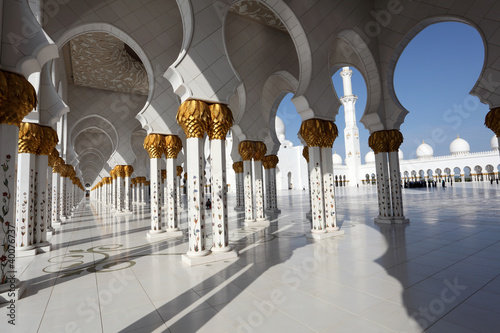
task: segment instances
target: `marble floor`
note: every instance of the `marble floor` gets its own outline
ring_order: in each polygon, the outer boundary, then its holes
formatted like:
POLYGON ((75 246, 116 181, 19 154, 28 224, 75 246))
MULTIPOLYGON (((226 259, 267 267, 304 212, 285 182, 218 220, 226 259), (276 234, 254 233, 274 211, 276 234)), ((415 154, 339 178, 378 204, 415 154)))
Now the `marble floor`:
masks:
MULTIPOLYGON (((306 191, 286 191, 279 194, 280 215, 271 218, 270 228, 243 227, 243 215, 230 209, 230 243, 240 253, 237 259, 192 267, 182 264, 181 257, 187 250, 187 237, 150 241, 145 237, 150 225, 147 207, 137 207, 134 216, 117 218, 102 204, 84 200, 75 211, 73 218, 58 229, 51 239, 53 252, 16 260, 19 277, 28 286, 22 299, 16 302, 16 329, 7 324, 5 304, 0 309, 0 332, 221 332, 455 332, 500 332, 500 185, 468 183, 445 188, 403 189, 406 216, 411 219, 408 225, 376 225, 373 221, 377 211, 375 186, 337 189, 339 222, 346 235, 315 242, 304 236, 311 226, 305 218, 308 207, 306 191)), ((188 227, 183 213, 181 226, 184 230, 188 227)))

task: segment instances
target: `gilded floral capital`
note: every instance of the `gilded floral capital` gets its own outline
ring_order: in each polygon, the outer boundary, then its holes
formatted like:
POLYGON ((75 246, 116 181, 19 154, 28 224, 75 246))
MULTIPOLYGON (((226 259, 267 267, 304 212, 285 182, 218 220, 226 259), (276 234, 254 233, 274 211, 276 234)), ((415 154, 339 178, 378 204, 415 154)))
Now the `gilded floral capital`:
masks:
POLYGON ((42 128, 38 124, 30 123, 21 123, 19 131, 18 152, 20 153, 37 154, 39 148, 42 143, 43 137, 43 132, 42 128))
POLYGON ((497 137, 500 137, 500 108, 495 108, 491 110, 490 110, 486 116, 485 119, 485 125, 493 131, 497 137))
POLYGON ((124 168, 125 177, 131 177, 134 171, 134 169, 132 165, 125 165, 124 168))
POLYGON ((255 142, 253 141, 244 141, 240 142, 238 147, 238 151, 244 161, 248 161, 252 159, 254 157, 256 148, 255 146, 255 142))
POLYGON ((387 130, 389 139, 388 146, 388 152, 398 152, 399 148, 403 142, 404 138, 402 134, 399 130, 387 130))
POLYGON ((182 174, 183 170, 182 166, 176 166, 176 169, 177 177, 180 177, 182 174))
POLYGON ((324 135, 323 135, 321 147, 324 148, 332 148, 335 140, 338 136, 338 129, 336 125, 333 121, 325 121, 324 119, 323 124, 323 131, 324 135))
POLYGON ((225 140, 227 134, 233 124, 234 119, 231 110, 226 105, 217 103, 209 105, 210 115, 210 120, 207 132, 210 140, 225 140))
POLYGON ((38 149, 37 155, 45 155, 49 156, 52 155, 54 149, 58 142, 59 142, 57 132, 51 127, 44 126, 40 126, 41 129, 43 133, 42 137, 42 141, 38 149))
POLYGON ((144 148, 148 153, 151 159, 156 158, 161 158, 165 151, 165 138, 163 135, 157 134, 150 134, 145 138, 143 146, 144 148))
POLYGON ((179 153, 182 149, 182 141, 178 136, 174 135, 167 135, 164 137, 165 143, 165 155, 167 159, 176 159, 179 153))
POLYGON ((239 161, 240 162, 234 162, 233 165, 233 169, 235 172, 236 173, 243 173, 243 162, 239 161))
POLYGON ((308 146, 304 146, 302 154, 305 159, 307 162, 308 164, 309 162, 309 153, 308 146))
POLYGON ((274 155, 268 155, 264 157, 263 161, 263 165, 265 169, 272 169, 276 168, 277 164, 278 164, 279 160, 278 156, 274 155))
POLYGON ((116 175, 115 179, 119 177, 120 178, 125 178, 125 166, 123 165, 117 165, 116 167, 115 165, 115 170, 114 174, 116 175))
POLYGON ((205 132, 207 131, 210 119, 210 111, 207 104, 205 102, 198 100, 188 100, 181 104, 179 108, 176 116, 176 120, 183 130, 187 138, 204 138, 205 132))
POLYGON ((253 157, 255 161, 262 161, 267 151, 267 148, 264 142, 258 141, 256 141, 255 144, 255 152, 253 157))
POLYGON ((8 72, 0 71, 0 124, 15 125, 19 127, 24 117, 34 109, 37 103, 36 91, 26 78, 17 74, 8 72))
POLYGON ((309 119, 302 122, 299 132, 299 134, 306 142, 309 147, 321 147, 323 143, 324 131, 323 120, 319 119, 309 119))

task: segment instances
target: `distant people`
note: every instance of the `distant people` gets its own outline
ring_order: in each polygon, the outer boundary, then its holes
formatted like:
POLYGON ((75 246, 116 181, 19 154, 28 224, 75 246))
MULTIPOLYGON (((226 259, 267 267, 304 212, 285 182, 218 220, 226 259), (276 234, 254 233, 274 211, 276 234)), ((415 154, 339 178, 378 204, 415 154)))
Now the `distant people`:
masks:
POLYGON ((206 203, 206 209, 211 209, 212 204, 210 199, 208 199, 206 203))
POLYGON ((499 179, 497 177, 496 182, 497 186, 499 183, 499 179))
POLYGON ((442 187, 445 187, 445 180, 442 180, 442 187))

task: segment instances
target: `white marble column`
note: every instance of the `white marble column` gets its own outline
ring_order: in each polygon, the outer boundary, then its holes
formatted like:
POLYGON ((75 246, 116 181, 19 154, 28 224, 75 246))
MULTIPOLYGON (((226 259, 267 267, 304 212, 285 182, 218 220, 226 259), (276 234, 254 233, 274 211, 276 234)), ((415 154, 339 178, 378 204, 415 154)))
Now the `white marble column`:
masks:
POLYGON ((116 183, 116 210, 119 214, 120 213, 124 212, 124 173, 123 166, 119 166, 117 170, 117 176, 115 181, 116 183))
POLYGON ((277 204, 277 194, 276 173, 276 167, 274 167, 269 169, 269 173, 270 177, 269 181, 270 183, 270 190, 271 204, 271 208, 274 212, 278 212, 280 211, 277 204))
POLYGON ((141 177, 140 189, 139 187, 140 203, 142 205, 146 205, 145 190, 145 179, 144 181, 141 177))
MULTIPOLYGON (((15 221, 17 180, 16 173, 16 165, 18 165, 18 148, 19 128, 15 125, 0 123, 0 172, 0 194, 2 199, 0 203, 1 208, 0 213, 0 248, 0 257, 4 256, 9 260, 12 265, 15 265, 16 246, 16 229, 17 225, 15 221)), ((0 294, 9 291, 11 281, 8 277, 9 273, 16 270, 10 265, 0 265, 0 294)))
POLYGON ((166 231, 162 229, 162 196, 161 177, 162 157, 158 158, 150 158, 150 175, 151 197, 150 207, 151 213, 151 229, 148 233, 148 237, 152 237, 152 236, 166 231))
POLYGON ((374 220, 379 223, 391 223, 392 221, 391 196, 390 191, 389 176, 387 156, 387 152, 379 152, 375 154, 375 160, 377 183, 379 214, 379 216, 374 220))
POLYGON ((176 158, 170 158, 169 159, 167 155, 166 164, 166 172, 165 185, 166 191, 164 199, 166 204, 165 203, 166 215, 166 224, 167 232, 171 233, 179 231, 178 224, 178 216, 177 211, 178 207, 177 198, 178 198, 177 191, 177 186, 176 182, 177 178, 176 162, 176 158))
POLYGON ((59 171, 60 173, 60 167, 62 160, 56 165, 52 171, 52 189, 51 187, 52 195, 52 219, 51 223, 52 227, 59 227, 61 222, 60 213, 61 215, 60 206, 60 176, 59 171))
MULTIPOLYGON (((128 213, 132 212, 133 191, 131 183, 131 174, 133 171, 129 173, 127 168, 124 180, 124 211, 128 213)), ((132 166, 128 166, 126 167, 130 167, 132 166)))
POLYGON ((253 179, 252 160, 243 160, 243 173, 244 181, 243 179, 244 194, 245 216, 245 223, 255 222, 254 214, 253 197, 253 179))
POLYGON ((234 162, 233 165, 233 169, 235 173, 235 188, 236 204, 234 208, 237 211, 242 211, 245 209, 244 206, 244 197, 243 176, 243 162, 239 161, 240 162, 234 162))
POLYGON ((229 246, 228 214, 227 209, 227 192, 226 169, 226 165, 225 136, 227 132, 218 139, 213 139, 210 141, 211 153, 210 161, 211 169, 212 208, 212 219, 213 241, 212 251, 217 252, 227 252, 231 250, 229 246))
MULTIPOLYGON (((46 218, 47 230, 47 234, 52 235, 54 229, 52 226, 52 168, 50 164, 49 163, 49 168, 47 168, 46 176, 47 182, 46 190, 47 200, 46 205, 47 203, 47 213, 46 218)), ((50 156, 49 159, 51 158, 50 156)))
POLYGON ((257 222, 265 221, 266 219, 264 212, 264 194, 263 183, 262 160, 254 160, 254 172, 255 180, 254 184, 255 192, 254 190, 255 204, 255 218, 257 222))
POLYGON ((188 207, 189 241, 189 250, 187 255, 191 257, 197 257, 206 255, 210 252, 206 249, 205 210, 205 201, 203 183, 203 157, 204 139, 196 137, 186 138, 187 153, 186 156, 186 164, 188 177, 187 182, 188 207))
POLYGON ((335 185, 333 164, 332 155, 332 147, 321 147, 321 159, 323 176, 324 203, 325 209, 324 213, 325 217, 325 221, 327 232, 335 231, 339 230, 337 223, 336 205, 335 190, 335 185))
POLYGON ((311 194, 312 231, 310 231, 314 234, 326 233, 326 229, 324 212, 323 187, 324 189, 323 178, 323 173, 321 159, 321 147, 313 147, 309 145, 308 147, 309 155, 309 168, 310 174, 309 174, 311 194))
POLYGON ((47 240, 47 216, 48 212, 47 183, 48 156, 44 154, 36 155, 35 191, 36 192, 35 213, 34 238, 34 242, 38 252, 46 252, 50 251, 50 244, 47 240))
POLYGON ((20 153, 18 155, 17 169, 18 167, 17 180, 17 193, 16 226, 16 251, 18 256, 37 254, 33 240, 33 236, 35 219, 34 210, 35 193, 34 189, 35 175, 35 165, 36 155, 29 153, 20 153))
POLYGON ((404 214, 402 194, 402 185, 400 167, 398 151, 389 152, 389 169, 391 173, 391 198, 393 218, 396 223, 402 223, 410 221, 405 218, 404 214))
POLYGON ((264 157, 263 164, 266 172, 265 176, 266 182, 266 210, 271 214, 275 214, 280 212, 277 206, 276 180, 276 167, 279 161, 278 157, 275 155, 269 155, 264 157))

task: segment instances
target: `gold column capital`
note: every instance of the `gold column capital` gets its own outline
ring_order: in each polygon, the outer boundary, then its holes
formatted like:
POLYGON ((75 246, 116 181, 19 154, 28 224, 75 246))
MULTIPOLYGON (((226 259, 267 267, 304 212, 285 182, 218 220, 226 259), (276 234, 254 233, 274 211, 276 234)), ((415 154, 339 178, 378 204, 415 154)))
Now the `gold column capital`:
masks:
POLYGON ((404 139, 402 133, 398 130, 381 130, 371 134, 368 141, 370 147, 374 152, 376 154, 382 152, 396 152, 399 148, 404 139))
POLYGON ((231 111, 227 105, 215 103, 209 106, 210 116, 210 120, 207 132, 210 140, 225 140, 226 136, 228 132, 232 126, 234 121, 233 116, 231 111))
POLYGON ((254 157, 256 148, 255 146, 255 142, 246 140, 247 141, 242 141, 240 142, 238 147, 238 151, 244 161, 248 161, 252 159, 254 157))
POLYGON ((116 178, 125 178, 125 166, 123 165, 118 165, 116 166, 115 167, 115 172, 116 178))
POLYGON ((178 111, 176 116, 176 120, 183 130, 187 138, 204 138, 205 133, 208 127, 210 119, 210 111, 208 106, 205 102, 198 100, 187 100, 179 106, 178 111))
POLYGON ((500 106, 499 108, 495 108, 490 110, 486 116, 485 119, 485 125, 493 131, 497 137, 500 137, 500 106))
POLYGON ((321 147, 323 142, 324 130, 323 122, 321 119, 317 119, 313 118, 314 119, 309 119, 302 122, 299 132, 299 134, 305 141, 309 147, 321 147))
POLYGON ((131 184, 134 185, 138 184, 137 183, 137 179, 136 178, 132 178, 131 180, 131 184))
POLYGON ((38 124, 30 123, 24 123, 24 122, 20 124, 18 145, 19 143, 18 152, 21 153, 37 154, 39 148, 42 143, 43 137, 43 132, 41 128, 38 124))
POLYGON ((255 161, 262 161, 267 151, 267 148, 264 142, 258 141, 256 141, 255 144, 255 152, 253 157, 255 161))
POLYGON ((387 131, 388 135, 388 152, 398 152, 399 148, 403 142, 404 138, 402 134, 399 130, 389 130, 387 131))
POLYGON ((176 168, 177 176, 180 177, 183 171, 183 170, 182 166, 176 166, 176 168))
POLYGON ((125 177, 131 177, 134 171, 134 169, 132 165, 123 165, 124 169, 125 177))
POLYGON ((36 91, 26 78, 20 75, 4 71, 0 71, 0 124, 14 125, 19 127, 24 117, 34 109, 37 103, 36 91))
POLYGON ((145 139, 143 145, 144 149, 148 152, 149 156, 151 159, 156 158, 161 158, 165 151, 165 138, 163 135, 159 134, 149 134, 145 139))
POLYGON ((236 173, 243 173, 243 162, 239 161, 240 162, 234 162, 233 165, 233 169, 235 172, 236 173))
POLYGON ((37 154, 40 155, 45 155, 50 156, 55 148, 55 147, 59 141, 57 133, 52 127, 42 126, 40 126, 40 127, 42 131, 42 141, 38 149, 37 154))
POLYGON ((174 135, 167 135, 164 137, 165 145, 165 155, 167 159, 176 159, 179 153, 182 149, 182 141, 178 136, 174 135))
POLYGON ((110 174, 110 178, 113 180, 117 178, 117 169, 115 165, 114 169, 113 169, 109 172, 110 174))
POLYGON ((321 147, 324 148, 332 148, 335 140, 338 136, 338 129, 336 125, 333 121, 327 121, 323 120, 323 131, 324 133, 321 147))
POLYGON ((307 162, 308 164, 309 162, 309 153, 308 146, 304 146, 302 154, 305 159, 307 162))
POLYGON ((264 157, 263 161, 263 165, 265 169, 271 169, 276 168, 277 165, 279 161, 279 159, 277 155, 268 155, 264 157))

